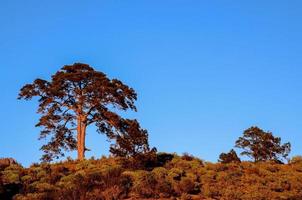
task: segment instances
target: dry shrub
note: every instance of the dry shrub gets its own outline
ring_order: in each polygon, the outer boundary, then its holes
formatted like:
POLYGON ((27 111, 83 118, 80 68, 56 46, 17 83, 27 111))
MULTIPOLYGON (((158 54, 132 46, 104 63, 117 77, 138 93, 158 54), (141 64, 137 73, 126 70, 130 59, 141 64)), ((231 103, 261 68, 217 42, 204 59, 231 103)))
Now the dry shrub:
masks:
POLYGON ((280 164, 267 162, 259 163, 244 162, 223 164, 219 163, 202 163, 197 159, 187 159, 174 155, 173 159, 167 162, 161 167, 157 167, 148 170, 144 167, 140 169, 127 168, 116 158, 102 158, 98 160, 88 160, 81 162, 71 160, 54 164, 35 164, 28 168, 23 168, 19 166, 10 166, 0 171, 0 200, 12 199, 13 195, 15 200, 101 200, 134 199, 159 198, 163 199, 168 198, 173 199, 199 199, 242 200, 277 199, 302 200, 302 166, 299 158, 295 158, 288 164, 280 164))

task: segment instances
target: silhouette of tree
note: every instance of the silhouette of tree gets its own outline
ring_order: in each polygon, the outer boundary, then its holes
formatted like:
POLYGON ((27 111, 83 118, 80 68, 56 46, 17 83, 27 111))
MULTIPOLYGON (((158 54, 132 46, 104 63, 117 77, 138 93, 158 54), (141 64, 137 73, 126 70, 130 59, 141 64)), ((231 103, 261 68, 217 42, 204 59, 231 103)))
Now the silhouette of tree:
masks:
POLYGON ((266 132, 261 129, 257 127, 252 127, 244 131, 243 136, 244 137, 239 137, 239 138, 236 142, 236 147, 241 148, 244 150, 241 154, 241 155, 245 155, 249 157, 254 159, 255 162, 262 161, 266 161, 270 160, 279 162, 287 157, 291 149, 291 146, 289 142, 282 145, 281 142, 281 138, 279 137, 274 137, 272 133, 270 132, 266 132))
MULTIPOLYGON (((116 142, 115 144, 111 145, 110 150, 110 151, 114 156, 125 157, 134 157, 138 155, 139 154, 143 154, 149 152, 150 150, 148 142, 148 134, 146 130, 142 129, 137 121, 138 120, 133 120, 125 119, 121 125, 123 127, 120 127, 118 133, 115 138, 116 142)), ((154 147, 152 150, 155 151, 154 147)))
POLYGON ((226 153, 221 153, 219 157, 219 160, 218 161, 222 163, 240 163, 241 161, 239 157, 238 157, 236 152, 232 149, 231 148, 230 152, 226 153))
MULTIPOLYGON (((37 126, 43 128, 40 134, 40 139, 52 135, 49 142, 41 147, 45 154, 42 159, 46 161, 50 161, 54 158, 58 158, 60 156, 64 156, 63 150, 73 150, 77 149, 79 161, 84 159, 87 149, 85 145, 86 128, 90 125, 95 124, 99 133, 104 133, 109 139, 120 138, 119 134, 128 131, 124 128, 130 123, 112 110, 136 110, 134 103, 137 98, 136 92, 131 88, 116 79, 110 79, 103 73, 95 70, 87 64, 76 63, 72 65, 65 65, 57 72, 52 76, 50 81, 41 79, 37 79, 31 84, 25 85, 20 91, 18 98, 28 100, 35 96, 39 97, 39 105, 38 112, 42 115, 37 126)), ((139 129, 139 126, 134 127, 139 129)))

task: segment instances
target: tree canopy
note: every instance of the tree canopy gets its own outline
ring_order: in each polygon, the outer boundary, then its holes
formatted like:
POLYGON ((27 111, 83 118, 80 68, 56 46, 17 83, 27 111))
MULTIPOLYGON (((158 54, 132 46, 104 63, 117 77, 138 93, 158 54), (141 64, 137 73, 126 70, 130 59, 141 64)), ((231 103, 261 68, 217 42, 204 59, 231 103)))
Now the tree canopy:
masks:
POLYGON ((270 132, 266 132, 259 128, 254 126, 244 131, 243 136, 239 138, 236 142, 236 147, 244 149, 243 150, 240 155, 245 155, 249 157, 254 159, 255 162, 262 161, 266 161, 270 160, 274 161, 278 161, 278 162, 287 157, 291 149, 291 146, 289 142, 287 143, 281 144, 281 139, 280 137, 276 137, 270 132))
MULTIPOLYGON (((144 140, 134 144, 139 146, 147 144, 146 132, 141 129, 136 120, 123 119, 115 110, 123 110, 121 111, 131 110, 136 111, 135 102, 137 98, 136 92, 130 87, 116 79, 110 79, 103 73, 95 70, 87 64, 80 63, 76 63, 72 65, 65 65, 57 72, 52 76, 50 81, 40 79, 36 79, 32 84, 26 84, 20 91, 18 99, 30 100, 34 97, 39 97, 38 113, 42 115, 36 126, 41 127, 40 139, 51 136, 48 143, 43 145, 41 149, 45 152, 43 159, 49 161, 60 156, 64 156, 64 150, 78 150, 78 159, 84 159, 86 148, 85 144, 86 130, 87 126, 95 124, 98 132, 104 134, 110 139, 119 142, 125 137, 120 134, 131 134, 134 132, 144 138, 144 140), (131 129, 131 133, 127 132, 131 129)), ((131 150, 132 155, 134 150, 131 150)))
POLYGON ((138 154, 144 153, 150 151, 148 143, 148 134, 146 130, 142 129, 137 121, 138 120, 132 120, 126 119, 128 120, 124 120, 123 126, 120 130, 122 131, 121 134, 117 134, 115 138, 116 139, 116 143, 110 146, 110 152, 114 155, 122 157, 135 156, 138 154))

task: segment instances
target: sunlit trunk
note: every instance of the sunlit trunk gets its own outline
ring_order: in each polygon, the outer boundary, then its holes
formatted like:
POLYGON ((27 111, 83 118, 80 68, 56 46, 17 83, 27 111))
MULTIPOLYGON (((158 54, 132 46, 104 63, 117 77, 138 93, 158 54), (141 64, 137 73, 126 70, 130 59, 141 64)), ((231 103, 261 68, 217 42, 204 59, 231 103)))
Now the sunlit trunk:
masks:
POLYGON ((79 116, 77 122, 77 146, 78 156, 78 160, 83 160, 85 157, 85 143, 86 129, 86 125, 83 121, 83 117, 81 116, 79 116))

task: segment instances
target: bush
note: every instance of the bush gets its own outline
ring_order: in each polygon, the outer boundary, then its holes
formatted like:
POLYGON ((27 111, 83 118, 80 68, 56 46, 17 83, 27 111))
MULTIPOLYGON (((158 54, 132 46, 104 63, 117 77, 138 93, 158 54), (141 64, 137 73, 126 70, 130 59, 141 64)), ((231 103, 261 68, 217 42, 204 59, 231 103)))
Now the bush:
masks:
POLYGON ((219 157, 219 162, 224 163, 240 163, 241 161, 236 152, 232 149, 231 148, 230 152, 226 153, 221 153, 219 157))
POLYGON ((145 171, 139 171, 135 178, 135 180, 133 186, 133 191, 139 195, 139 197, 145 198, 158 197, 158 194, 155 192, 156 190, 157 181, 153 173, 145 171))
POLYGON ((0 171, 0 199, 29 200, 70 200, 79 199, 100 200, 135 199, 156 198, 185 199, 227 199, 237 200, 280 199, 298 200, 302 199, 302 166, 299 158, 293 158, 289 164, 279 164, 272 162, 261 162, 255 163, 249 162, 233 163, 204 163, 199 159, 173 155, 173 159, 166 162, 162 167, 155 167, 151 170, 144 167, 140 169, 127 168, 121 163, 119 158, 106 158, 86 160, 82 162, 70 160, 70 161, 51 164, 35 164, 28 168, 23 168, 18 165, 11 165, 0 171))

